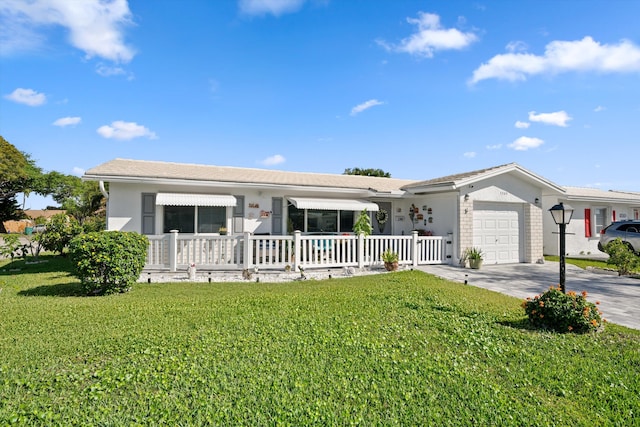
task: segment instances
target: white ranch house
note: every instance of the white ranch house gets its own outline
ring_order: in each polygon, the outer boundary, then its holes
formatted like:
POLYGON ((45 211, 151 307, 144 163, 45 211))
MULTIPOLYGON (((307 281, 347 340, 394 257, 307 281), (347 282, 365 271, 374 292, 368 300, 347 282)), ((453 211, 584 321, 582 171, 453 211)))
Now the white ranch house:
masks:
MULTIPOLYGON (((567 225, 566 248, 568 255, 579 255, 600 254, 597 246, 601 230, 613 221, 628 220, 640 220, 640 192, 605 191, 591 188, 564 187, 565 191, 561 196, 549 196, 543 197, 543 204, 547 209, 560 202, 571 206, 574 210, 571 222, 567 225)), ((550 215, 544 215, 544 244, 545 254, 558 255, 558 244, 557 227, 550 215)))
MULTIPOLYGON (((380 257, 385 248, 399 253, 401 264, 414 266, 439 263, 458 264, 465 249, 474 246, 482 249, 487 264, 541 262, 544 254, 557 252, 556 227, 546 209, 561 200, 590 215, 600 215, 603 208, 607 218, 592 218, 589 223, 595 229, 590 237, 577 236, 574 243, 567 242, 567 248, 576 252, 593 251, 596 226, 616 212, 619 218, 637 216, 640 208, 640 194, 599 192, 612 198, 580 198, 578 189, 565 189, 513 163, 491 168, 422 181, 347 175, 293 172, 164 162, 115 159, 86 171, 82 179, 99 181, 107 199, 107 230, 137 231, 150 238, 146 269, 174 271, 183 270, 194 264, 201 270, 283 269, 378 266, 382 264, 380 257), (363 238, 352 233, 353 223, 362 210, 368 211, 373 223, 373 235, 363 238)), ((578 215, 570 227, 580 227, 578 215)))

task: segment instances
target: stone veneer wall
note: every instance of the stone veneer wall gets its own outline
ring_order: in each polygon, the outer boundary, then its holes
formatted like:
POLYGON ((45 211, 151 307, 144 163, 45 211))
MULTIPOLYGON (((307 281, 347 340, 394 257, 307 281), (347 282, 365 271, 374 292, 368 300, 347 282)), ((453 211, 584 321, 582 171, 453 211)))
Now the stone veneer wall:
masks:
POLYGON ((468 201, 465 201, 462 195, 459 199, 459 226, 458 251, 457 258, 460 259, 465 249, 473 246, 473 201, 470 197, 468 201))
POLYGON ((543 242, 544 238, 543 227, 542 209, 538 206, 531 204, 524 204, 524 232, 525 236, 524 249, 524 262, 529 263, 534 263, 543 259, 543 242))

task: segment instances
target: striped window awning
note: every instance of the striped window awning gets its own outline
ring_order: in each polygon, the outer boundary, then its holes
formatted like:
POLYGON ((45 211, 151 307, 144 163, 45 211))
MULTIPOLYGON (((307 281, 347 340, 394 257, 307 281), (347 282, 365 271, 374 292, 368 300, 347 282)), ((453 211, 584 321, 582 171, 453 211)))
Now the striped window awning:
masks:
POLYGON ((195 194, 182 193, 158 193, 156 196, 156 205, 173 206, 221 206, 225 207, 229 206, 234 207, 236 206, 236 197, 229 195, 195 194))
POLYGON ((294 197, 287 198, 292 202, 295 207, 299 209, 335 210, 357 211, 361 211, 365 209, 368 211, 379 211, 379 206, 375 203, 363 200, 341 199, 329 199, 294 197))

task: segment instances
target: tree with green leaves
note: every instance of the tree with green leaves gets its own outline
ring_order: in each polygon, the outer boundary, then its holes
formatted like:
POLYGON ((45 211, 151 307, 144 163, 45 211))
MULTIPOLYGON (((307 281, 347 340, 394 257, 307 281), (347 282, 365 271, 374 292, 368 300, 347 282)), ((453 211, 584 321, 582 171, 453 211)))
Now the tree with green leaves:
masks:
POLYGON ((380 169, 366 168, 368 169, 361 168, 355 167, 357 168, 348 168, 344 171, 343 175, 358 175, 365 176, 380 177, 391 178, 391 174, 380 169))
POLYGON ((100 211, 104 204, 104 197, 99 188, 99 183, 92 181, 88 182, 82 181, 79 177, 71 175, 66 175, 53 171, 42 175, 41 180, 41 191, 52 196, 55 201, 60 204, 61 208, 74 217, 83 225, 90 218, 96 215, 96 212, 100 211))
POLYGON ((39 235, 39 242, 44 249, 63 255, 65 249, 73 238, 82 233, 82 228, 78 221, 73 217, 63 213, 53 215, 47 224, 44 231, 39 235))
POLYGON ((17 148, 0 136, 0 228, 2 228, 2 222, 13 219, 20 219, 22 215, 18 204, 16 198, 19 193, 28 194, 37 189, 37 183, 42 171, 35 165, 35 161, 31 159, 29 155, 21 152, 17 148))
POLYGON ((105 201, 97 182, 84 182, 77 176, 67 175, 54 171, 45 173, 38 167, 28 154, 20 152, 17 148, 0 136, 0 228, 3 221, 22 218, 23 214, 16 199, 18 193, 24 193, 27 197, 31 192, 45 196, 51 195, 61 208, 74 217, 83 225, 91 224, 90 229, 98 231, 104 223, 104 207, 105 201))

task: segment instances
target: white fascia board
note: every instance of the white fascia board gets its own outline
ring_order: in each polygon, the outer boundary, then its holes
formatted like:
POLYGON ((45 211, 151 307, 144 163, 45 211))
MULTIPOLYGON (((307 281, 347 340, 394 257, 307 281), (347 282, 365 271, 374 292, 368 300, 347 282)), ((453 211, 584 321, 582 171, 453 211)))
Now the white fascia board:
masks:
POLYGON ((453 182, 444 183, 429 185, 422 187, 414 187, 407 189, 407 193, 412 195, 427 194, 442 193, 458 191, 459 187, 453 182))
POLYGON ((184 180, 177 179, 136 177, 127 177, 99 176, 95 175, 89 176, 84 175, 82 179, 88 181, 98 181, 124 183, 139 184, 150 184, 176 186, 174 185, 201 187, 231 188, 236 189, 241 188, 245 188, 265 190, 281 190, 290 191, 294 190, 296 193, 319 192, 347 194, 358 195, 364 197, 371 197, 373 193, 369 190, 353 188, 327 187, 304 186, 285 184, 270 184, 220 181, 184 180))
POLYGON ((592 196, 578 196, 574 195, 564 194, 564 199, 571 201, 593 202, 602 203, 607 203, 611 204, 616 203, 634 205, 640 206, 640 199, 636 198, 615 198, 592 196))
POLYGON ((459 188, 491 178, 496 177, 511 172, 516 172, 527 181, 534 183, 541 187, 545 187, 546 189, 556 193, 564 194, 565 192, 564 188, 531 172, 516 165, 508 165, 507 167, 486 172, 486 173, 458 181, 454 184, 459 188))

